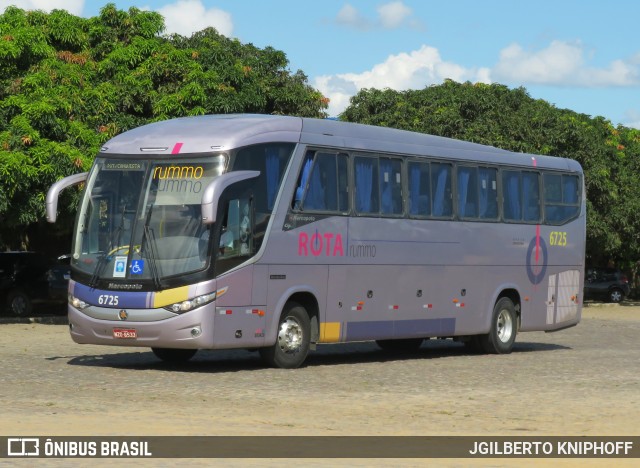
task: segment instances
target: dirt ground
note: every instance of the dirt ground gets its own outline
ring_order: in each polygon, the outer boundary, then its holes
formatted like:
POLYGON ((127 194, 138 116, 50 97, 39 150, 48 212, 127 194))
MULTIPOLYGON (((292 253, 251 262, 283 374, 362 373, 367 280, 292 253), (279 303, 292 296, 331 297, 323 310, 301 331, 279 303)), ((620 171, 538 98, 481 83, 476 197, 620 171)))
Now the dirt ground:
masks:
MULTIPOLYGON (((371 343, 324 346, 310 356, 305 367, 294 370, 265 369, 256 353, 245 351, 200 351, 192 361, 178 368, 160 362, 145 348, 117 348, 73 344, 64 325, 24 324, 0 324, 0 350, 1 370, 0 434, 15 436, 114 435, 339 435, 594 436, 639 436, 640 432, 640 306, 586 307, 579 326, 552 334, 538 332, 518 334, 513 354, 498 356, 468 354, 459 343, 430 339, 418 352, 407 355, 388 355, 371 343)), ((433 465, 538 466, 542 460, 333 460, 300 460, 303 466, 416 466, 433 465)), ((225 466, 245 466, 249 460, 226 459, 215 464, 225 466)), ((251 460, 252 466, 277 466, 283 461, 251 460)), ((606 460, 579 460, 588 466, 607 466, 606 460)), ((44 460, 45 464, 65 466, 64 461, 44 460)), ((560 465, 574 466, 578 460, 561 460, 560 465)), ((212 463, 197 459, 189 463, 205 466, 212 463)), ((172 463, 147 460, 153 466, 172 463)))

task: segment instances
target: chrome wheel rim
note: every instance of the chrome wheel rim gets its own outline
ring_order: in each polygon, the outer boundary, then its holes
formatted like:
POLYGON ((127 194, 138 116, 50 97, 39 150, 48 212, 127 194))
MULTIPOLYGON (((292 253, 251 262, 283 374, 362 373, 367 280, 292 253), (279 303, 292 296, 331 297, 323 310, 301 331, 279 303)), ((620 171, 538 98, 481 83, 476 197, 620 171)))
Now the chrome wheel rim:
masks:
POLYGON ((510 340, 513 334, 513 323, 512 316, 508 310, 503 309, 498 313, 497 324, 497 336, 501 342, 506 343, 510 340))
POLYGON ((620 302, 621 298, 621 293, 618 291, 613 291, 611 294, 611 298, 613 302, 620 302))
POLYGON ((287 317, 280 326, 278 337, 278 345, 283 352, 291 354, 299 351, 301 348, 303 340, 303 331, 299 322, 291 317, 287 317))

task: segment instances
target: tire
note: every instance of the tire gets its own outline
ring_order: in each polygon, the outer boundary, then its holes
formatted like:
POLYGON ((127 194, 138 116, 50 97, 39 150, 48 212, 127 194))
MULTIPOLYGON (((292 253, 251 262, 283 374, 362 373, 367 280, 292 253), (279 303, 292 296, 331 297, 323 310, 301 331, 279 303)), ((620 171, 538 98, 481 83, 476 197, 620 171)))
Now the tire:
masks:
POLYGON ((269 347, 260 348, 260 354, 262 358, 268 365, 278 368, 291 369, 300 367, 304 362, 309 352, 310 346, 310 318, 305 308, 297 303, 293 302, 288 302, 285 306, 280 318, 278 326, 278 331, 275 344, 269 347))
POLYGON ((411 339, 397 339, 381 340, 377 340, 376 343, 382 350, 392 352, 398 353, 402 353, 416 351, 423 343, 424 339, 420 338, 413 338, 411 339))
POLYGON ((619 303, 623 301, 624 299, 624 295, 623 291, 617 288, 614 288, 609 292, 608 297, 609 302, 614 303, 619 303))
POLYGON ((25 317, 31 314, 33 306, 30 298, 24 292, 20 291, 13 291, 8 295, 7 300, 7 311, 12 315, 20 317, 25 317))
POLYGON ((516 336, 517 330, 517 316, 513 302, 508 297, 503 297, 495 304, 492 316, 491 327, 489 333, 479 337, 480 344, 485 352, 491 354, 507 354, 511 353, 516 336))
POLYGON ((187 362, 189 360, 197 353, 198 349, 185 349, 163 348, 151 348, 156 357, 162 360, 162 361, 175 364, 187 362))

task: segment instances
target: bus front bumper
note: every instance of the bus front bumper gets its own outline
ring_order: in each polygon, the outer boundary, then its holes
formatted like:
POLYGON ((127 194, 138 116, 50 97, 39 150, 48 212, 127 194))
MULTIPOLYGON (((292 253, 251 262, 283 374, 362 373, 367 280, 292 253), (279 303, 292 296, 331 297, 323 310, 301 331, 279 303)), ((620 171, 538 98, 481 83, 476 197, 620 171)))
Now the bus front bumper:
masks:
POLYGON ((215 305, 209 304, 199 308, 180 315, 156 321, 106 320, 93 318, 68 304, 68 317, 70 334, 74 342, 82 344, 88 344, 141 347, 195 349, 213 348, 213 336, 215 305))

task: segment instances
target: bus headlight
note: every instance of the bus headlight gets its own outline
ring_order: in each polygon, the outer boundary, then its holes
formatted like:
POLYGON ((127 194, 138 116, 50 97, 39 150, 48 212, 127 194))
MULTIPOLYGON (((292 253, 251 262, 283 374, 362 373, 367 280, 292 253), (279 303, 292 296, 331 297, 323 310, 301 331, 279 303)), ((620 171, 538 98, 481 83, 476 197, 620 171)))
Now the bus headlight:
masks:
POLYGON ((217 293, 213 292, 208 294, 203 295, 167 306, 164 308, 172 312, 180 314, 194 309, 202 306, 211 302, 215 300, 217 293))
POLYGON ((68 301, 70 305, 79 310, 80 310, 84 309, 90 305, 84 301, 76 297, 71 294, 68 294, 68 301))

